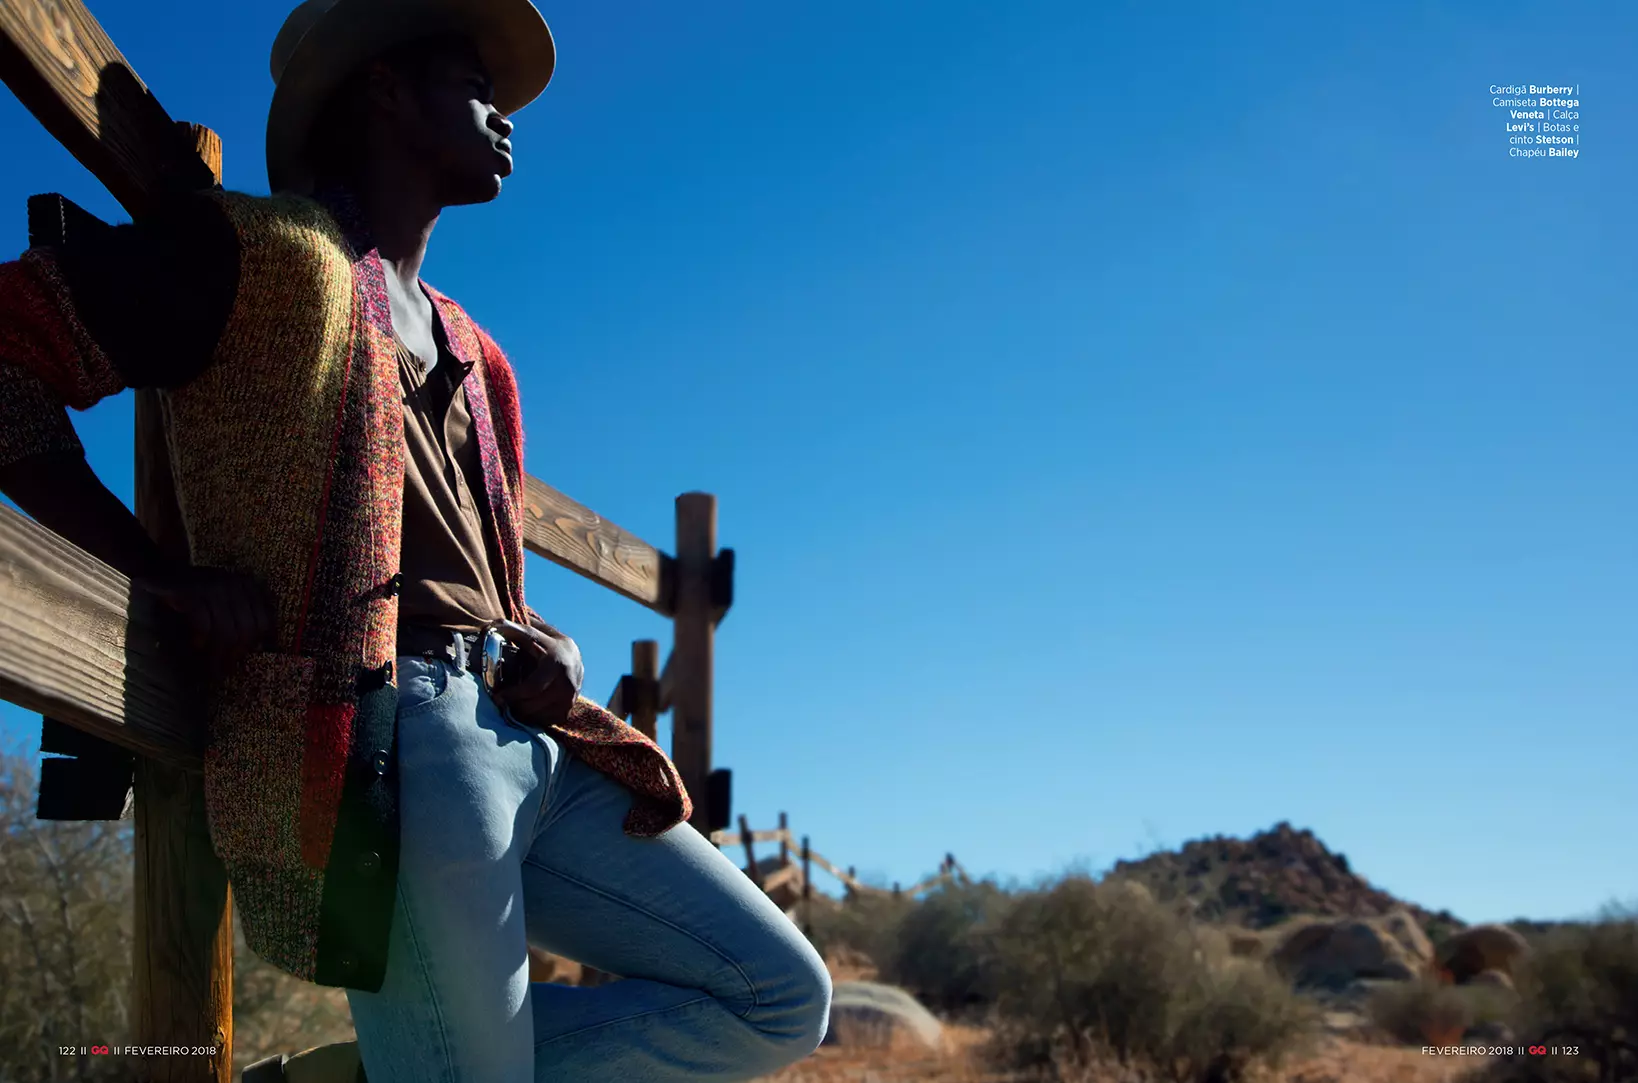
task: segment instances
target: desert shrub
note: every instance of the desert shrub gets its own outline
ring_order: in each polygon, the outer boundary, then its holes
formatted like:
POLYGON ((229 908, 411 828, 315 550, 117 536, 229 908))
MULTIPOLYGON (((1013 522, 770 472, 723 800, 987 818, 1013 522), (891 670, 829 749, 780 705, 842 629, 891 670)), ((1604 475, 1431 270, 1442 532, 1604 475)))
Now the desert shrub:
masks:
POLYGON ((1411 981, 1387 983, 1375 989, 1366 1003, 1366 1013, 1374 1024, 1393 1039, 1407 1045, 1455 1045, 1474 1025, 1504 1023, 1512 1017, 1514 998, 1505 991, 1491 988, 1455 986, 1428 976, 1411 981))
MULTIPOLYGON (((35 819, 38 780, 32 756, 0 751, 0 1079, 9 1083, 130 1078, 131 1060, 112 1056, 58 1057, 58 1046, 123 1045, 130 1036, 133 941, 133 821, 55 822, 35 819)), ((344 994, 287 977, 252 954, 236 935, 235 966, 234 1071, 265 1054, 351 1038, 351 1024, 344 994)))
POLYGON ((838 906, 815 908, 809 918, 807 936, 822 956, 829 956, 839 949, 850 949, 867 955, 878 968, 892 955, 901 922, 916 904, 908 897, 895 898, 887 893, 866 892, 851 896, 838 906))
POLYGON ((983 937, 994 970, 1000 1026, 988 1052, 1003 1068, 1057 1071, 1062 1079, 1104 1058, 1182 1083, 1224 1083, 1244 1077, 1257 1063, 1275 1064, 1314 1028, 1315 1013, 1286 983, 1257 963, 1227 958, 1221 944, 1144 892, 1073 876, 1043 890, 1021 894, 983 937))
POLYGON ((949 884, 932 893, 904 913, 899 922, 896 937, 883 958, 878 959, 882 979, 911 991, 925 1003, 948 1013, 958 1013, 994 1002, 994 970, 984 951, 982 931, 1003 914, 1011 898, 992 881, 964 884, 949 884))
POLYGON ((131 945, 131 831, 129 823, 40 822, 34 818, 37 777, 30 756, 0 752, 0 1079, 22 1083, 63 1079, 92 1080, 120 1078, 128 1067, 112 1057, 59 1056, 58 1047, 122 1043, 128 1034, 131 945))
POLYGON ((1638 1079, 1638 911, 1615 909, 1598 922, 1558 927, 1533 940, 1531 953, 1518 963, 1514 981, 1520 997, 1514 1024, 1519 1041, 1542 1045, 1577 1048, 1577 1055, 1514 1058, 1494 1064, 1481 1077, 1489 1083, 1567 1083, 1638 1079))

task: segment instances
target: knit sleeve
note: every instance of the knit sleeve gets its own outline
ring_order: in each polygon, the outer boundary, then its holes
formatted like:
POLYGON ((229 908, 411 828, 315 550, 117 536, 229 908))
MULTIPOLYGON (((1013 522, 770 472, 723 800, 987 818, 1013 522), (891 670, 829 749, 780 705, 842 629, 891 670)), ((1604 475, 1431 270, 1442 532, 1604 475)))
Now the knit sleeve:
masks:
POLYGON ((34 456, 55 453, 83 453, 83 449, 62 403, 39 377, 17 366, 0 362, 0 468, 34 456))
POLYGON ((53 251, 77 318, 103 352, 123 387, 176 388, 190 382, 210 364, 232 308, 238 289, 240 253, 238 236, 219 201, 207 192, 172 196, 135 224, 88 231, 53 251))
POLYGON ((237 236, 217 204, 199 195, 169 201, 139 223, 109 228, 59 197, 39 197, 29 205, 34 244, 16 260, 0 263, 0 469, 36 454, 81 449, 64 409, 83 410, 129 387, 181 387, 210 363, 238 286, 237 236), (54 207, 75 227, 70 231, 44 212, 54 207))

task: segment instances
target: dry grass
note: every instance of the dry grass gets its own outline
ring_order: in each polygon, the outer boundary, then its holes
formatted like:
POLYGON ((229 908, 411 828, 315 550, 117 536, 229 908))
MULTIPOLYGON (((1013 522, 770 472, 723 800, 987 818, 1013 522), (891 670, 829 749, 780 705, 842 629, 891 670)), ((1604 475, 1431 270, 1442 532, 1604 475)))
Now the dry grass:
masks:
MULTIPOLYGON (((763 1083, 1001 1083, 1029 1083, 1037 1078, 1024 1073, 986 1071, 977 1052, 989 1037, 985 1029, 973 1027, 949 1027, 949 1049, 939 1056, 912 1049, 864 1051, 825 1047, 805 1061, 776 1075, 764 1077, 763 1083)), ((1456 1083, 1484 1062, 1477 1058, 1434 1057, 1412 1048, 1390 1048, 1331 1038, 1321 1040, 1311 1052, 1293 1058, 1283 1069, 1264 1075, 1258 1083, 1456 1083)), ((1093 1069, 1074 1083, 1137 1083, 1144 1078, 1109 1069, 1093 1069)))

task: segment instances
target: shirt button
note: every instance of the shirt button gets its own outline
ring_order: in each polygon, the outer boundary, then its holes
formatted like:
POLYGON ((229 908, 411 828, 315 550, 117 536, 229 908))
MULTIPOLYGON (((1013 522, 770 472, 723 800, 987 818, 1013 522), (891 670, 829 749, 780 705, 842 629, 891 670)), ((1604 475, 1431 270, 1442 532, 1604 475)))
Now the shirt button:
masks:
POLYGON ((359 873, 367 877, 373 877, 380 867, 380 855, 374 852, 367 852, 360 857, 358 864, 359 873))
POLYGON ((384 776, 387 772, 389 761, 388 753, 384 750, 376 752, 372 759, 372 767, 375 773, 379 776, 384 776))
POLYGON ((344 953, 338 959, 338 963, 341 970, 346 974, 351 974, 357 971, 358 963, 356 956, 350 953, 344 953))

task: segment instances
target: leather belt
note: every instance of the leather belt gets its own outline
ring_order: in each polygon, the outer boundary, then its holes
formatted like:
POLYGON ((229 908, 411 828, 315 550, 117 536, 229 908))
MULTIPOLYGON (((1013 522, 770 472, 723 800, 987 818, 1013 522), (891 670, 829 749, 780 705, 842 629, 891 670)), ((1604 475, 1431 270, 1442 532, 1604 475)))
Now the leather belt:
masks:
POLYGON ((426 626, 409 625, 399 627, 396 650, 398 656, 417 656, 427 658, 440 658, 452 664, 459 670, 477 672, 481 665, 480 634, 426 626))

